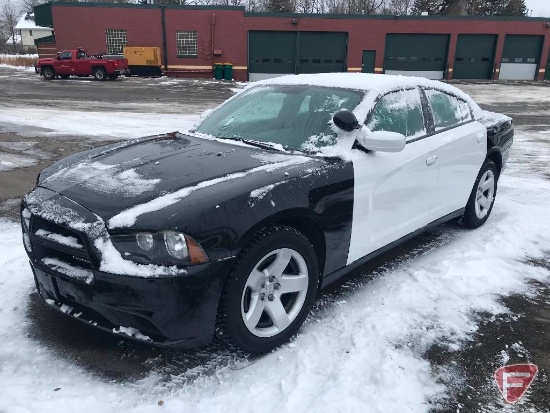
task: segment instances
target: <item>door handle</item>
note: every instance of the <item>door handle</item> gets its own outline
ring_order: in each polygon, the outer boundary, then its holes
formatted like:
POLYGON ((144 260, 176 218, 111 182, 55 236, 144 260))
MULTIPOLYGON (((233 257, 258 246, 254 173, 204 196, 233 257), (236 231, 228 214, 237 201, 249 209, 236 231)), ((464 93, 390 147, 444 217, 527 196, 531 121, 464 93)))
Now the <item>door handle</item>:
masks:
POLYGON ((477 142, 480 143, 483 141, 486 135, 483 133, 479 133, 477 136, 477 142))
POLYGON ((426 165, 429 166, 433 165, 437 160, 437 156, 433 155, 435 156, 431 156, 426 159, 426 165))

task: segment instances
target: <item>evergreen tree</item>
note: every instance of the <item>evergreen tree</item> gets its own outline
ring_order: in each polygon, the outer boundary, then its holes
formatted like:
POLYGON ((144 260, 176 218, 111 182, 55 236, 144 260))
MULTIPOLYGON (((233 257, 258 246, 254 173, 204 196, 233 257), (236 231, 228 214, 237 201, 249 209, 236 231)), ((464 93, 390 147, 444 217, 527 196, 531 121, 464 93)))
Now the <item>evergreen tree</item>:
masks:
POLYGON ((511 16, 525 16, 527 13, 527 7, 525 3, 525 0, 509 0, 509 1, 502 14, 502 15, 511 16))

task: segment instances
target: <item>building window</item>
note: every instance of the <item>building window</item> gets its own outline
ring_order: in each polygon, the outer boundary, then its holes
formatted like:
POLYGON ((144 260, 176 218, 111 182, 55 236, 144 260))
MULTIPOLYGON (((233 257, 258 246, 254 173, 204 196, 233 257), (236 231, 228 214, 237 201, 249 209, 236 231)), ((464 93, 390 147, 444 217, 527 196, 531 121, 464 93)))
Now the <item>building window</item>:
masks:
POLYGON ((120 29, 106 29, 106 34, 107 54, 119 54, 123 53, 123 49, 127 44, 127 31, 120 29))
POLYGON ((33 35, 33 31, 31 30, 29 30, 29 36, 32 37, 33 35))
POLYGON ((198 56, 198 42, 197 31, 176 31, 177 55, 180 56, 198 56))

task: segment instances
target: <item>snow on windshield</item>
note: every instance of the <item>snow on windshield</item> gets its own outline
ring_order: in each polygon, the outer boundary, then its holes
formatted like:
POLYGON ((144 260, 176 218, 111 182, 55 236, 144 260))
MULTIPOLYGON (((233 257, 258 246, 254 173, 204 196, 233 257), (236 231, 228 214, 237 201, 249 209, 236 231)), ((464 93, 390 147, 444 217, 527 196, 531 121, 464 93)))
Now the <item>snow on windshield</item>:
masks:
POLYGON ((362 101, 364 92, 353 90, 302 85, 290 86, 286 85, 276 86, 264 86, 260 85, 249 89, 226 102, 215 110, 197 127, 196 132, 219 138, 255 141, 279 145, 284 149, 297 150, 303 150, 302 145, 307 142, 307 146, 327 144, 325 140, 310 140, 312 136, 333 135, 330 125, 334 113, 342 109, 353 110, 362 101))

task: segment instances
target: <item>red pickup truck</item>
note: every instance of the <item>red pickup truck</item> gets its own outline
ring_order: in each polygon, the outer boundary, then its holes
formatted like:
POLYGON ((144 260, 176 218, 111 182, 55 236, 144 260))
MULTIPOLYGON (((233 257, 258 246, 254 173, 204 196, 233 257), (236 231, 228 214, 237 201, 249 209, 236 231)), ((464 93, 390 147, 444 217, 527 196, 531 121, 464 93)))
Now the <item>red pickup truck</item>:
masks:
POLYGON ((73 50, 66 50, 58 54, 56 58, 43 58, 38 60, 36 68, 36 72, 48 80, 51 80, 58 76, 65 79, 72 75, 83 77, 93 75, 96 80, 105 80, 108 78, 115 81, 120 74, 126 74, 128 70, 128 60, 122 57, 110 58, 104 58, 100 56, 89 56, 85 50, 80 48, 73 50))

